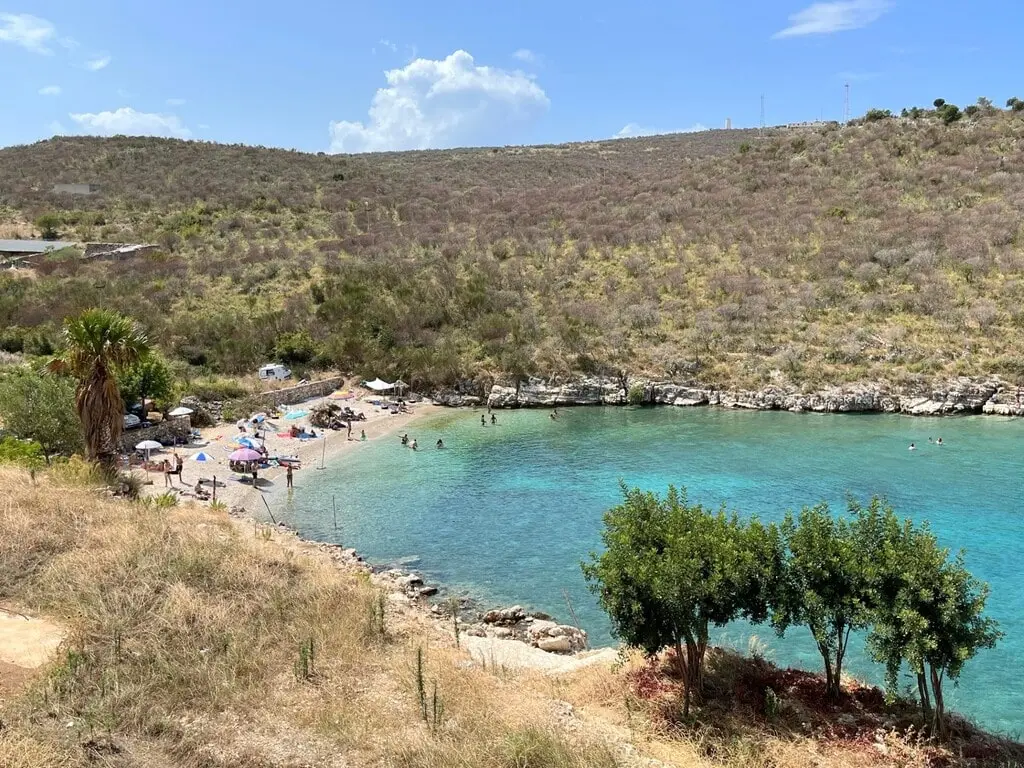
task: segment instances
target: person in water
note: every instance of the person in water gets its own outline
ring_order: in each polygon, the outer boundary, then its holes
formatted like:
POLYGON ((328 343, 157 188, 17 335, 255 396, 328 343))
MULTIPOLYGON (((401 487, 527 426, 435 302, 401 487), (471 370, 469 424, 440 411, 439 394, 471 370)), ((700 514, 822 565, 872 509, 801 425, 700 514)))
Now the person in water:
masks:
POLYGON ((492 425, 496 425, 496 415, 492 414, 491 417, 491 423, 492 425))
POLYGON ((416 440, 412 439, 409 444, 409 447, 414 451, 416 451, 418 446, 416 440))
POLYGON ((442 439, 438 439, 436 444, 436 448, 438 449, 442 449, 445 447, 442 439))
POLYGON ((408 433, 401 435, 401 443, 403 446, 407 446, 409 442, 409 438, 407 434, 408 433))
POLYGON ((911 443, 908 449, 912 451, 917 449, 915 443, 911 443))
POLYGON ((937 441, 936 442, 937 445, 943 445, 943 441, 941 437, 938 437, 937 441))
POLYGON ((482 426, 486 426, 486 419, 484 414, 481 414, 481 424, 482 426))
POLYGON ((361 429, 360 441, 366 441, 367 437, 364 428, 362 431, 361 429))

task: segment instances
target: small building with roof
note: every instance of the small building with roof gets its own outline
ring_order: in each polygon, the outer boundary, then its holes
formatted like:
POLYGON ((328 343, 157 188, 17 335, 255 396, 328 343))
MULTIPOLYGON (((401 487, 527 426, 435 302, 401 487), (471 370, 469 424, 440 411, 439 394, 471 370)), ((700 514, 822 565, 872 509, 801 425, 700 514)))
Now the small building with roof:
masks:
POLYGON ((29 258, 75 246, 75 242, 52 240, 0 240, 0 263, 13 265, 17 265, 29 258))

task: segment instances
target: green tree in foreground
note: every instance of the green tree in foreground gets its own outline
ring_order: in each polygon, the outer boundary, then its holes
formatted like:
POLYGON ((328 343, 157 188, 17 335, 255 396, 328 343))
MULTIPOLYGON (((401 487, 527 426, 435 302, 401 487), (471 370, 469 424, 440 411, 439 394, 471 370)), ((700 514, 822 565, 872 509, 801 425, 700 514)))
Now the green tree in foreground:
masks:
POLYGON ((710 512, 699 505, 688 505, 685 491, 670 487, 666 497, 623 486, 623 502, 605 513, 602 536, 606 551, 583 565, 584 575, 612 622, 618 637, 652 655, 667 646, 673 648, 684 691, 684 717, 689 715, 691 698, 700 696, 710 625, 722 626, 741 616, 762 621, 767 613, 766 584, 772 583, 771 564, 781 560, 769 553, 779 551, 777 532, 762 526, 743 526, 735 515, 710 512))
POLYGON ((155 354, 150 354, 128 368, 120 378, 120 391, 126 407, 130 407, 137 402, 145 403, 147 399, 166 401, 171 397, 174 386, 174 376, 170 366, 164 358, 155 354))
POLYGON ((870 586, 865 555, 848 521, 834 517, 826 503, 804 509, 795 517, 788 512, 781 527, 788 552, 785 574, 777 594, 773 622, 780 635, 792 624, 802 624, 809 628, 824 662, 827 695, 834 701, 841 695, 841 674, 851 632, 866 627, 870 619, 870 586))
POLYGON ((6 431, 18 438, 38 443, 47 462, 51 456, 58 454, 69 455, 81 449, 82 441, 79 421, 74 408, 74 383, 67 377, 45 376, 25 368, 11 372, 0 378, 0 418, 6 431))
POLYGON ((942 737, 947 731, 943 691, 945 679, 958 680, 965 663, 985 648, 992 648, 1002 636, 995 621, 982 615, 990 588, 966 571, 962 552, 951 561, 948 549, 941 548, 927 525, 917 527, 909 520, 899 521, 891 507, 874 498, 866 508, 851 502, 858 537, 873 554, 872 578, 875 603, 867 646, 873 658, 886 666, 887 687, 891 696, 895 694, 900 670, 904 662, 915 675, 922 712, 929 719, 932 733, 942 737))
POLYGON ((123 403, 116 378, 148 356, 150 349, 147 337, 134 321, 115 312, 90 308, 77 317, 67 319, 64 324, 62 356, 52 360, 48 366, 52 373, 68 373, 76 380, 75 407, 81 424, 87 458, 98 461, 106 467, 113 467, 117 443, 123 428, 123 403))

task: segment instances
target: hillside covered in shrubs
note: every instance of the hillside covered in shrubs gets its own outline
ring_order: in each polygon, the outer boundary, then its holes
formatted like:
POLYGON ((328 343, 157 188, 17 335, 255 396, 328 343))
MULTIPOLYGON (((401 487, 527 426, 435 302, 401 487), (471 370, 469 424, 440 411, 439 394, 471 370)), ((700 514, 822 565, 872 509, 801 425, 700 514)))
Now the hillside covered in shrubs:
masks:
POLYGON ((949 121, 946 110, 919 110, 903 118, 875 114, 856 125, 765 131, 721 131, 571 145, 337 156, 146 138, 62 138, 0 151, 0 237, 35 236, 40 216, 62 239, 159 243, 160 252, 114 260, 84 260, 61 252, 26 270, 5 270, 0 277, 0 349, 42 355, 53 347, 62 318, 99 304, 140 319, 167 356, 221 373, 249 372, 266 359, 400 377, 417 385, 510 375, 627 371, 711 385, 759 386, 771 382, 811 387, 877 379, 903 384, 955 375, 997 374, 1024 381, 1024 113, 984 106, 949 121), (99 194, 76 197, 52 194, 53 183, 99 184, 99 194))

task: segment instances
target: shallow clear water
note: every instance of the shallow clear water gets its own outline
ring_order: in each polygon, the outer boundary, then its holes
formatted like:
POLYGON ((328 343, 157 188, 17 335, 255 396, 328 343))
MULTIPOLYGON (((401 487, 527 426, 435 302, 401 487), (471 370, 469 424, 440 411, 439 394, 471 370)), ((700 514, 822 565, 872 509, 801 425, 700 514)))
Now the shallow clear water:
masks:
MULTIPOLYGON (((598 546, 602 512, 619 500, 619 481, 663 492, 669 483, 687 487, 691 499, 776 521, 788 509, 827 500, 841 511, 847 494, 887 496, 901 515, 930 521, 944 546, 966 549, 969 570, 992 585, 989 609, 1007 635, 995 651, 986 651, 967 665, 960 687, 948 691, 949 705, 991 728, 1012 733, 1024 731, 1024 690, 1008 672, 1024 659, 1024 615, 1022 611, 1024 540, 1024 421, 982 416, 940 420, 884 415, 816 415, 699 408, 564 408, 555 422, 543 411, 497 412, 498 426, 480 426, 480 412, 450 411, 415 424, 409 431, 422 447, 417 453, 402 447, 396 435, 362 444, 325 471, 302 471, 291 499, 278 498, 287 519, 306 537, 349 544, 373 561, 410 563, 429 580, 474 595, 490 605, 520 603, 569 620, 566 593, 594 646, 613 642, 608 623, 585 588, 578 563, 598 546), (332 498, 337 502, 338 531, 333 528, 332 498), (929 445, 928 438, 942 435, 945 446, 929 445), (448 447, 440 451, 433 447, 440 436, 448 447)), ((817 670, 821 661, 805 631, 792 631, 781 641, 766 627, 735 625, 718 631, 716 641, 745 649, 752 634, 767 644, 773 660, 817 670)), ((859 640, 851 641, 850 673, 880 683, 883 670, 868 659, 859 640)))

